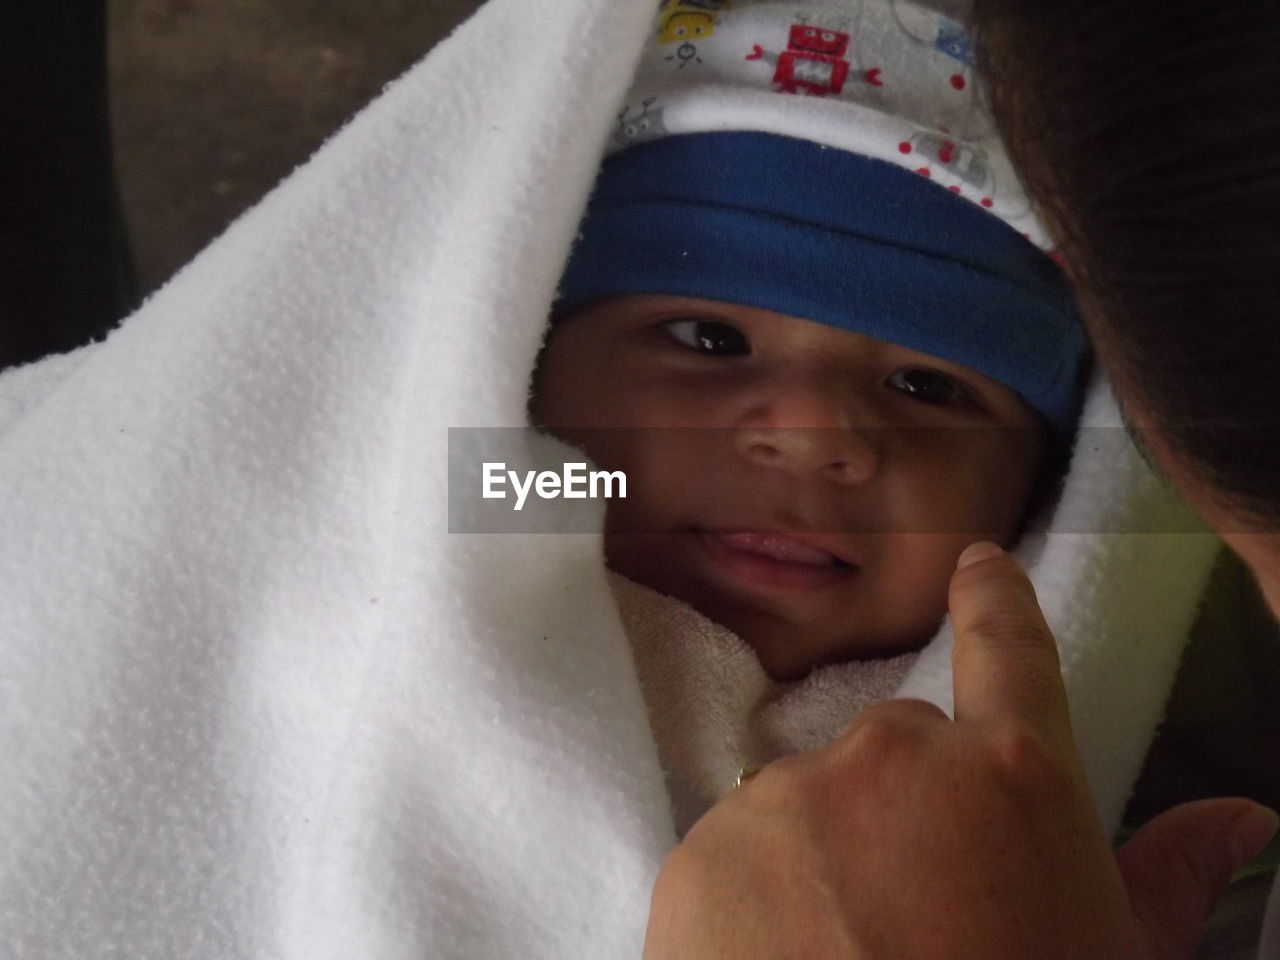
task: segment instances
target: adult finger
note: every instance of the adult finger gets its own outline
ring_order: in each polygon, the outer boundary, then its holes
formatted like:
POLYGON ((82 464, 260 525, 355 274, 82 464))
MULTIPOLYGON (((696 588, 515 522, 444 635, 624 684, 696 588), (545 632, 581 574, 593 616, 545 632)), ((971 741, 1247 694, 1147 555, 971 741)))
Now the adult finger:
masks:
POLYGON ((1199 801, 1172 808, 1150 822, 1116 855, 1134 913, 1145 928, 1153 956, 1162 960, 1186 960, 1199 938, 1201 926, 1227 888, 1231 874, 1257 855, 1276 832, 1276 813, 1249 800, 1232 798, 1199 801))
POLYGON ((1056 643, 1042 615, 1030 580, 1014 560, 994 543, 972 544, 960 557, 950 587, 948 604, 954 628, 953 677, 956 720, 961 721, 998 722, 1017 721, 1055 739, 1070 735, 1066 693, 1062 683, 1056 643))

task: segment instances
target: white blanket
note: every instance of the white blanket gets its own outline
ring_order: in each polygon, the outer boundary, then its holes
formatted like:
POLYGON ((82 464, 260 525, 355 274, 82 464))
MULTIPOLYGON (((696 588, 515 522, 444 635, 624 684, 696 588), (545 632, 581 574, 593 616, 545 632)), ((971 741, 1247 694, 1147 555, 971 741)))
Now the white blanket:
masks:
MULTIPOLYGON (((597 0, 493 0, 101 344, 0 377, 0 940, 5 956, 28 958, 570 958, 639 956, 652 878, 675 836, 632 661, 599 560, 599 536, 461 535, 446 532, 447 427, 519 425, 547 308, 652 15, 650 3, 597 0)), ((1077 731, 1105 821, 1114 827, 1166 695, 1215 543, 1208 536, 1091 535, 1121 516, 1179 517, 1134 456, 1085 447, 1049 537, 1029 539, 1024 552, 1061 641, 1077 731)), ((909 674, 904 693, 949 700, 946 631, 909 674)), ((1105 390, 1095 390, 1087 416, 1095 424, 1115 423, 1105 390)))

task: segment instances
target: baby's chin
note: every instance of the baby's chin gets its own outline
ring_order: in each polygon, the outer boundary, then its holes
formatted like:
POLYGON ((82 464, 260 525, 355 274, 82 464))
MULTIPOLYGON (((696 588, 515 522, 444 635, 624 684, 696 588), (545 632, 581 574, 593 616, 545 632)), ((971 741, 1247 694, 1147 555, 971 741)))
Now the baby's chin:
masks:
POLYGON ((799 681, 818 667, 843 662, 886 658, 919 649, 936 633, 945 610, 915 608, 910 618, 886 616, 884 593, 867 582, 843 577, 826 584, 759 585, 733 576, 723 577, 697 544, 698 538, 682 532, 673 534, 606 535, 606 556, 610 568, 634 581, 683 602, 712 621, 732 631, 755 652, 766 673, 777 682, 799 681))
POLYGON ((886 658, 920 649, 936 633, 936 624, 917 633, 891 637, 843 632, 834 634, 828 626, 831 618, 802 623, 777 612, 757 608, 686 581, 671 582, 666 576, 647 576, 645 570, 629 570, 614 564, 615 571, 658 592, 684 602, 706 618, 730 630, 753 650, 767 675, 777 683, 800 681, 814 670, 830 664, 886 658))
POLYGON ((741 615, 720 615, 700 609, 704 616, 730 629, 754 651, 767 675, 776 682, 795 682, 803 679, 815 670, 828 665, 889 658, 920 650, 933 637, 933 630, 915 635, 890 638, 870 635, 831 634, 814 625, 799 624, 753 611, 742 611, 741 615))

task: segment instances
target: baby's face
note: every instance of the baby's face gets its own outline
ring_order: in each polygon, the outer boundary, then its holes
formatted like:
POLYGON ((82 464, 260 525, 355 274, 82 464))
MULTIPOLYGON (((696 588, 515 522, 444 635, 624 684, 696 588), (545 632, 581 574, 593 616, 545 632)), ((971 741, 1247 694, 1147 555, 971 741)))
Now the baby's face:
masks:
POLYGON ((1016 536, 1041 463, 1047 433, 1038 416, 1014 391, 972 370, 893 344, 772 312, 711 301, 648 295, 599 300, 557 325, 539 367, 534 420, 585 451, 600 467, 627 472, 628 499, 610 501, 605 536, 607 561, 618 572, 687 603, 743 637, 775 679, 797 678, 823 663, 904 652, 929 640, 945 612, 948 583, 959 553, 978 538, 1007 544, 1016 536))

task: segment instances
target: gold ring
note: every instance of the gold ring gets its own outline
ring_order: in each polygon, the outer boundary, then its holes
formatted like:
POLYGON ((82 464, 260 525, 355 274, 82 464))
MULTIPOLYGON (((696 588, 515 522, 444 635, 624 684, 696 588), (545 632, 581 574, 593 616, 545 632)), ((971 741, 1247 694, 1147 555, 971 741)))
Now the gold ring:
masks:
POLYGON ((757 775, 767 764, 757 764, 757 765, 742 767, 735 778, 734 787, 737 788, 742 786, 757 775))

